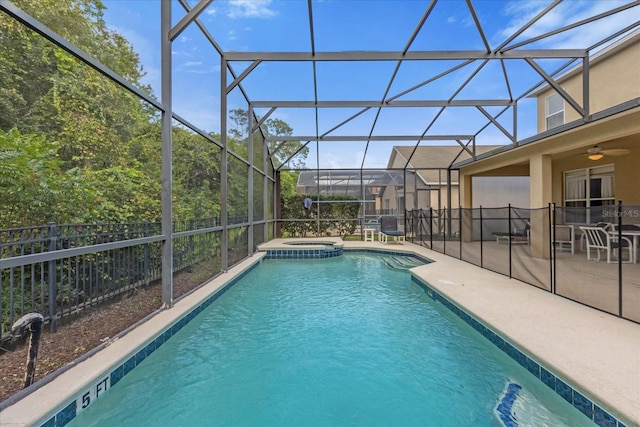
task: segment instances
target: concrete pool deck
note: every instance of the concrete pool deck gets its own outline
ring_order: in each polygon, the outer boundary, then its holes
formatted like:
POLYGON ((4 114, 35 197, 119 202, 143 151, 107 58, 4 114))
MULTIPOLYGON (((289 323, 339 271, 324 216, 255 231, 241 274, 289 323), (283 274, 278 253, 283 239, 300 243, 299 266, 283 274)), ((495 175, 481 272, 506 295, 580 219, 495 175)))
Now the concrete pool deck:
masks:
MULTIPOLYGON (((640 426, 640 325, 587 307, 526 284, 410 243, 384 245, 378 242, 344 241, 344 249, 371 249, 414 253, 436 262, 411 269, 412 273, 430 285, 434 289, 506 339, 629 426, 640 426)), ((0 412, 0 426, 38 425, 61 409, 60 405, 77 397, 100 381, 104 375, 171 325, 183 317, 235 277, 260 260, 265 255, 260 253, 245 260, 178 302, 170 309, 161 312, 120 338, 111 340, 108 346, 91 357, 77 364, 19 401, 0 412)), ((281 247, 283 240, 277 239, 260 248, 281 247)), ((329 239, 313 239, 324 242, 329 239)))

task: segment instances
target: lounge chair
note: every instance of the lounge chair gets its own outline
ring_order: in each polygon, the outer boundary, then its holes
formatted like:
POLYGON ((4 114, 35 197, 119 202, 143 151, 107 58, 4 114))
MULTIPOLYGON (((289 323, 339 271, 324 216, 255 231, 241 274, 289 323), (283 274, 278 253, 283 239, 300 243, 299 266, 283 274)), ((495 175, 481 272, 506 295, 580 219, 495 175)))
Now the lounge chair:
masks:
POLYGON ((381 216, 379 219, 380 228, 378 240, 384 244, 388 243, 388 238, 389 236, 393 237, 396 242, 405 242, 405 233, 398 229, 397 222, 397 218, 394 216, 381 216))
POLYGON ((628 260, 623 262, 632 262, 632 243, 629 238, 622 236, 622 241, 618 242, 618 236, 607 231, 601 227, 589 227, 581 226, 580 229, 581 229, 586 240, 587 259, 592 261, 591 254, 591 250, 594 249, 597 251, 597 258, 593 258, 593 260, 598 261, 600 260, 600 251, 603 250, 607 252, 607 262, 611 264, 611 252, 612 252, 619 257, 622 256, 622 250, 626 248, 629 256, 628 260))
POLYGON ((527 221, 524 229, 516 229, 512 232, 494 232, 492 233, 496 239, 496 243, 499 244, 500 240, 504 240, 508 242, 510 240, 514 243, 518 243, 529 244, 530 232, 530 225, 527 221))
POLYGON ((573 225, 561 224, 563 225, 556 225, 554 230, 552 227, 553 238, 553 242, 556 246, 557 249, 562 250, 567 246, 571 253, 571 254, 575 254, 575 230, 573 225))

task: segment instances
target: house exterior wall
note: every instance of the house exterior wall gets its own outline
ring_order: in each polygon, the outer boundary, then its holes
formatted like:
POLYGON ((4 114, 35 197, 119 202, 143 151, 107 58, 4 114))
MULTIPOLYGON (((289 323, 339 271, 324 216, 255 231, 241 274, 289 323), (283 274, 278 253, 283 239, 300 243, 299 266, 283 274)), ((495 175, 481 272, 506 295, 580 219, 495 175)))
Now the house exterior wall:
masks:
POLYGON ((472 176, 502 176, 507 171, 514 175, 530 175, 530 159, 537 155, 549 155, 552 159, 552 198, 531 203, 532 208, 542 207, 553 201, 560 206, 563 200, 563 172, 614 163, 615 198, 627 204, 640 204, 640 191, 637 186, 640 179, 640 109, 636 108, 608 118, 579 127, 506 152, 488 159, 470 164, 461 168, 461 181, 469 184, 464 189, 464 207, 471 207, 473 188, 469 188, 472 176), (629 154, 622 156, 607 156, 597 161, 588 160, 585 155, 587 149, 598 144, 606 148, 608 142, 615 143, 616 147, 623 147, 629 150, 629 154))
POLYGON ((607 165, 613 165, 614 169, 614 192, 616 200, 622 200, 625 205, 640 205, 640 190, 637 185, 640 181, 640 169, 638 161, 640 158, 640 140, 638 146, 629 148, 630 153, 622 156, 605 156, 602 160, 594 161, 588 159, 584 156, 574 156, 569 158, 557 160, 553 162, 553 180, 552 197, 557 206, 563 206, 564 202, 564 173, 568 171, 590 168, 607 165))
MULTIPOLYGON (((435 186, 431 186, 432 191, 425 191, 422 189, 416 192, 413 186, 407 188, 404 209, 443 209, 447 207, 447 185, 435 186), (438 198, 438 189, 440 194, 438 198)), ((392 209, 397 209, 401 212, 404 207, 396 206, 396 200, 404 195, 404 190, 401 188, 397 188, 390 186, 386 188, 382 197, 382 210, 388 205, 392 209)), ((451 208, 459 208, 459 189, 456 182, 451 187, 451 208)))
MULTIPOLYGON (((565 206, 565 172, 613 164, 613 188, 615 201, 622 200, 625 205, 640 205, 640 192, 637 185, 640 180, 640 108, 636 106, 619 111, 611 110, 611 114, 581 124, 527 143, 485 159, 462 166, 460 181, 466 186, 462 189, 465 207, 472 207, 473 196, 472 176, 500 176, 507 170, 520 167, 527 168, 530 179, 530 205, 532 209, 545 207, 553 201, 558 206, 565 206), (601 160, 593 161, 586 157, 587 151, 597 145, 602 149, 625 149, 630 151, 620 157, 606 154, 601 160)), ((604 111, 640 97, 640 34, 635 34, 632 38, 593 59, 589 71, 589 115, 604 111)), ((531 218, 531 255, 547 259, 550 245, 547 234, 537 232, 548 228, 546 216, 531 218)), ((583 94, 582 71, 579 69, 558 80, 560 85, 578 104, 582 104, 583 94)), ((533 94, 537 97, 537 128, 540 133, 546 131, 546 98, 556 91, 549 87, 533 94)), ((582 117, 564 100, 564 123, 576 122, 582 117)), ((462 235, 471 235, 471 229, 462 235)))
MULTIPOLYGON (((398 213, 402 213, 404 209, 444 209, 447 205, 447 187, 445 182, 443 186, 436 182, 429 182, 426 185, 420 176, 420 169, 416 169, 415 182, 412 174, 407 174, 406 193, 404 187, 387 186, 381 198, 381 207, 383 211, 386 206, 398 213), (397 206, 397 200, 406 195, 404 206, 397 206), (424 191, 428 187, 433 191, 424 191), (438 198, 438 190, 439 190, 440 195, 438 198)), ((459 208, 459 195, 458 182, 453 182, 451 186, 451 208, 459 208)), ((394 155, 388 167, 390 169, 399 168, 404 168, 407 159, 394 155)), ((458 179, 455 171, 452 175, 452 180, 458 179)), ((446 172, 441 175, 446 179, 446 172)))
MULTIPOLYGON (((544 207, 553 201, 558 206, 564 206, 564 172, 607 164, 614 164, 614 192, 615 200, 622 200, 625 205, 640 205, 640 192, 636 184, 640 181, 640 115, 640 108, 633 108, 561 133, 549 136, 543 139, 477 162, 461 167, 461 181, 469 186, 473 183, 470 178, 477 175, 492 176, 519 165, 528 165, 531 186, 530 205, 532 209, 544 207), (622 156, 609 156, 597 161, 590 160, 585 156, 586 150, 595 145, 600 145, 605 148, 609 145, 616 148, 624 148, 630 151, 622 156), (542 179, 551 174, 551 180, 542 179)), ((549 245, 547 234, 537 234, 536 230, 547 230, 546 216, 531 218, 531 254, 536 257, 547 258, 549 245)), ((473 188, 463 188, 465 207, 471 207, 473 188)), ((463 230, 463 235, 471 237, 473 230, 463 230)))
MULTIPOLYGON (((640 42, 636 42, 591 65, 589 69, 589 114, 593 114, 632 99, 640 97, 640 46, 640 42)), ((579 105, 583 105, 583 95, 582 70, 574 74, 570 74, 568 78, 560 81, 560 85, 579 105)), ((546 131, 546 108, 545 101, 548 96, 556 92, 550 87, 537 95, 537 127, 539 133, 546 131)), ((569 123, 581 118, 580 114, 572 108, 570 104, 563 100, 565 115, 564 123, 569 123)))

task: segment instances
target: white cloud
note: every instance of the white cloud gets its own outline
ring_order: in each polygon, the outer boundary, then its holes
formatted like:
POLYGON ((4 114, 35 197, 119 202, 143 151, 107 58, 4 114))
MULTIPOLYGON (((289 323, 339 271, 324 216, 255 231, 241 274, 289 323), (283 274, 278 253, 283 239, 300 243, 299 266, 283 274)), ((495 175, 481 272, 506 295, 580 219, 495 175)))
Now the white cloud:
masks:
POLYGON ((260 18, 267 19, 275 16, 277 12, 269 8, 272 0, 228 0, 231 7, 227 17, 234 18, 244 18, 248 17, 253 18, 260 18))
POLYGON ((216 15, 217 11, 218 10, 214 8, 210 8, 206 10, 205 14, 212 16, 216 15))
MULTIPOLYGON (((610 35, 619 29, 628 25, 640 18, 640 10, 633 8, 616 14, 539 41, 540 47, 557 49, 568 48, 586 47, 610 35)), ((562 3, 555 7, 523 33, 522 37, 529 38, 538 36, 578 21, 584 20, 624 4, 626 2, 610 0, 611 1, 574 1, 562 3)), ((503 12, 510 20, 509 25, 501 30, 500 35, 505 38, 509 37, 544 9, 546 5, 537 0, 519 0, 508 3, 503 12)))
POLYGON ((207 69, 191 69, 187 71, 188 73, 195 74, 212 74, 220 71, 220 67, 216 67, 211 67, 207 69))
POLYGON ((455 17, 453 16, 451 16, 447 18, 447 23, 455 23, 457 21, 455 17))
MULTIPOLYGON (((509 24, 501 30, 500 34, 505 38, 509 37, 519 30, 544 9, 547 4, 536 0, 523 0, 521 1, 512 1, 508 3, 503 10, 503 13, 510 18, 509 24)), ((529 36, 534 36, 549 30, 544 28, 550 26, 553 21, 557 20, 558 12, 558 6, 548 13, 544 18, 538 21, 536 26, 538 29, 537 34, 532 34, 533 28, 528 29, 526 33, 529 36)))
POLYGON ((179 40, 180 42, 185 43, 191 40, 192 39, 186 36, 181 36, 179 40))
MULTIPOLYGON (((383 147, 372 146, 367 152, 364 166, 367 168, 386 168, 389 159, 389 155, 390 147, 383 147)), ((361 162, 361 160, 364 155, 363 151, 357 153, 358 158, 361 162)))
POLYGON ((200 61, 188 61, 184 63, 183 66, 188 67, 190 67, 202 65, 202 62, 200 61))

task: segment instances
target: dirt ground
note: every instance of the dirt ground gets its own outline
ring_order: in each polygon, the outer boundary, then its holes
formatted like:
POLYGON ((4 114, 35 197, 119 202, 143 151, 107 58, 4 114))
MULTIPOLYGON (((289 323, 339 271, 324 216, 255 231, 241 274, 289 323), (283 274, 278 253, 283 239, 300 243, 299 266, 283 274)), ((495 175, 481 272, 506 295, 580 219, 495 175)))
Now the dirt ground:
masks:
MULTIPOLYGON (((98 306, 84 310, 73 318, 63 319, 58 322, 58 332, 49 333, 48 325, 44 326, 39 346, 34 383, 100 345, 105 338, 113 337, 161 307, 162 291, 159 281, 146 288, 139 288, 119 300, 106 302, 98 306)), ((12 341, 1 344, 0 353, 0 401, 3 401, 23 389, 27 360, 27 341, 12 341)), ((203 271, 199 270, 197 275, 187 271, 174 276, 174 295, 183 295, 203 283, 203 271)))

